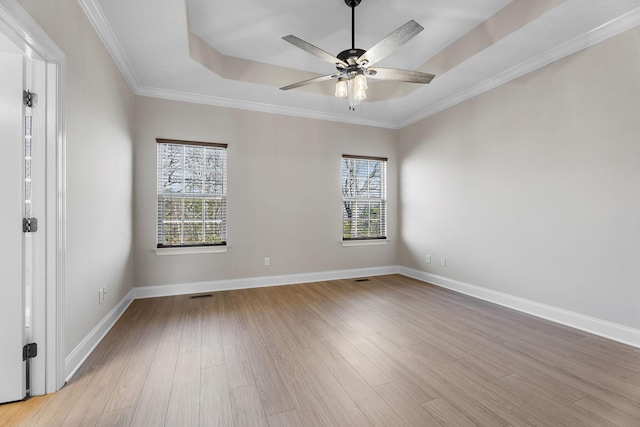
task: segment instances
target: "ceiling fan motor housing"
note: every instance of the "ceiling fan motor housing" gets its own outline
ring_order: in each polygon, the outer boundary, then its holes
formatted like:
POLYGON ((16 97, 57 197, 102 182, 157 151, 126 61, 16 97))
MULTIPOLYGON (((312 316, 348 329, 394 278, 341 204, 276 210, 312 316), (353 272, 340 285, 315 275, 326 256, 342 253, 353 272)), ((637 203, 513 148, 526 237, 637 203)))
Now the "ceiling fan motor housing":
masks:
MULTIPOLYGON (((388 68, 373 68, 372 65, 384 58, 418 34, 424 28, 416 22, 411 20, 388 35, 377 43, 370 49, 366 51, 355 47, 355 7, 360 4, 362 0, 344 0, 346 5, 351 8, 352 21, 351 30, 351 48, 345 50, 334 56, 307 42, 292 35, 284 36, 284 40, 331 64, 335 65, 337 72, 323 76, 313 78, 280 88, 286 90, 338 78, 337 89, 338 85, 344 89, 344 80, 353 79, 354 83, 361 82, 365 83, 358 85, 366 89, 366 76, 374 77, 383 80, 390 80, 415 83, 429 83, 436 76, 422 72, 388 68)), ((338 92, 342 95, 347 92, 343 90, 336 90, 336 96, 341 97, 338 92)), ((362 90, 361 100, 366 99, 366 93, 362 90)))
POLYGON ((367 51, 360 49, 348 49, 341 52, 337 55, 337 58, 345 62, 350 65, 356 65, 356 60, 367 51))

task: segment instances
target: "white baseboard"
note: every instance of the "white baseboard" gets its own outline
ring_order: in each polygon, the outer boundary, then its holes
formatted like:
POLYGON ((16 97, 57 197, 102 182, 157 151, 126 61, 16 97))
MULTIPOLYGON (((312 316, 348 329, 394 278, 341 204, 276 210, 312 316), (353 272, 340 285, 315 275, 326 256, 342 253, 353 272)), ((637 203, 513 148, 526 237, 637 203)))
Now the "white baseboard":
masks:
POLYGON ((445 277, 405 267, 399 265, 397 273, 419 280, 500 305, 571 327, 635 347, 640 348, 640 330, 621 325, 551 306, 473 285, 445 277))
POLYGON ((65 359, 65 374, 68 381, 122 315, 134 299, 181 295, 230 290, 284 285, 392 274, 396 273, 523 312, 639 348, 640 348, 640 330, 602 320, 473 285, 449 278, 401 266, 379 267, 296 274, 211 281, 181 284, 135 287, 105 317, 65 359))
POLYGON ((220 291, 275 286, 323 281, 369 276, 376 276, 398 273, 398 266, 388 266, 386 267, 378 267, 307 273, 284 275, 256 277, 180 284, 134 287, 134 298, 145 298, 202 293, 220 291))
POLYGON ((133 301, 134 297, 133 291, 130 291, 102 320, 74 349, 65 359, 65 382, 69 380, 111 329, 133 301))
POLYGON ((273 286, 352 278, 356 277, 375 276, 397 273, 398 266, 391 266, 387 267, 378 267, 286 275, 212 281, 182 284, 134 287, 75 348, 65 359, 65 380, 68 381, 78 369, 135 299, 189 294, 228 290, 273 286))

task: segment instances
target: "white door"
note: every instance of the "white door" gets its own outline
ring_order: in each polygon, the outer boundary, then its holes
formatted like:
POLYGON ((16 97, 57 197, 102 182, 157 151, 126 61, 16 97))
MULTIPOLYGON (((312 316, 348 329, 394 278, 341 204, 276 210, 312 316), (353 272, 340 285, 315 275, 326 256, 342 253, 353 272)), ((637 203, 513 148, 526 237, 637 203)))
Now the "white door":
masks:
POLYGON ((0 240, 0 402, 20 400, 26 396, 26 364, 23 360, 22 350, 25 343, 25 299, 23 281, 24 264, 23 259, 24 252, 22 223, 24 204, 24 186, 23 107, 22 103, 23 81, 23 55, 0 52, 0 240))
POLYGON ((64 87, 61 70, 65 60, 64 54, 20 6, 17 0, 0 0, 0 403, 21 399, 27 394, 34 396, 56 391, 64 384, 64 286, 64 144, 64 87), (22 349, 25 343, 37 343, 37 356, 26 363, 22 362, 22 349), (38 218, 38 231, 34 233, 22 233, 22 219, 29 216, 38 218), (23 88, 39 94, 33 108, 24 107, 22 100, 23 88), (31 124, 31 138, 27 128, 31 124))

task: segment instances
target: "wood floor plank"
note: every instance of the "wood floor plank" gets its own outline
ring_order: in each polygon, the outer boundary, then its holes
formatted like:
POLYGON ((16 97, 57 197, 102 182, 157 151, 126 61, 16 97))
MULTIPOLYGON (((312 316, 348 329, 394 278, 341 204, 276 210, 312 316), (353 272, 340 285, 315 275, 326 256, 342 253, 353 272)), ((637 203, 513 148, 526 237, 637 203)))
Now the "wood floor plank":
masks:
POLYGON ((270 416, 267 419, 269 427, 303 427, 302 422, 299 417, 296 410, 286 412, 270 416))
POLYGON ((115 383, 104 385, 97 381, 96 383, 89 385, 78 399, 72 409, 62 423, 61 426, 66 427, 82 427, 95 425, 104 411, 107 401, 113 390, 115 383))
POLYGON ((405 426, 407 425, 402 418, 398 416, 388 404, 347 364, 345 363, 333 366, 329 370, 346 391, 350 397, 359 408, 373 426, 405 426))
POLYGON ((218 307, 221 315, 220 320, 224 352, 225 364, 228 382, 231 389, 248 386, 249 385, 255 385, 255 381, 247 352, 241 337, 246 331, 246 323, 242 318, 243 316, 234 308, 238 301, 233 301, 230 292, 220 292, 220 303, 218 307))
POLYGON ((265 347, 252 341, 249 337, 245 337, 244 342, 247 349, 257 389, 266 414, 268 416, 286 412, 295 409, 287 388, 271 356, 265 347))
POLYGON ((218 299, 216 295, 211 296, 213 297, 199 299, 199 313, 201 320, 202 335, 201 362, 201 367, 204 368, 224 364, 224 350, 222 342, 222 335, 221 331, 218 307, 218 299))
POLYGON ((277 340, 283 340, 293 349, 301 349, 309 346, 304 337, 300 334, 296 324, 290 320, 286 313, 285 307, 281 302, 274 298, 268 288, 264 288, 255 290, 260 296, 259 300, 266 317, 273 326, 278 332, 277 340))
POLYGON ((0 404, 0 426, 11 426, 26 425, 43 404, 52 396, 50 395, 32 397, 24 401, 12 403, 0 404))
POLYGON ((513 374, 502 378, 499 381, 502 387, 506 390, 509 395, 511 400, 515 401, 518 405, 524 408, 536 418, 549 425, 554 423, 558 425, 580 425, 598 427, 613 426, 613 424, 594 414, 588 414, 584 411, 576 410, 576 406, 568 405, 560 407, 553 405, 553 400, 549 398, 545 395, 539 394, 530 388, 528 382, 517 374, 513 374))
POLYGON ((233 416, 236 426, 264 427, 268 427, 266 416, 260 399, 258 391, 255 385, 242 387, 231 390, 231 405, 233 412, 233 416))
POLYGON ((438 392, 417 378, 417 376, 386 353, 378 348, 369 341, 370 336, 366 338, 347 328, 342 328, 341 333, 347 337, 349 341, 364 354, 393 382, 401 388, 417 403, 425 402, 439 397, 438 392))
POLYGON ((104 412, 100 417, 97 422, 96 427, 128 427, 130 424, 134 413, 135 407, 127 407, 129 408, 119 409, 108 412, 104 412))
POLYGON ((603 418, 615 425, 624 426, 631 426, 638 425, 638 417, 621 410, 598 399, 589 396, 575 402, 575 405, 586 410, 595 417, 599 418, 603 418))
MULTIPOLYGON (((464 394, 472 397, 492 412, 498 415, 511 425, 523 425, 536 426, 545 424, 541 420, 537 419, 527 408, 522 406, 518 400, 512 399, 509 391, 505 390, 498 378, 494 377, 477 365, 472 365, 463 360, 458 360, 447 365, 449 369, 446 373, 454 386, 464 390, 464 394)), ((467 410, 458 408, 461 412, 466 413, 467 410)), ((446 397, 451 398, 452 394, 446 395, 446 397)))
MULTIPOLYGON (((517 375, 524 378, 528 383, 530 389, 534 389, 541 393, 568 404, 569 404, 588 396, 584 392, 572 387, 556 377, 548 375, 545 370, 524 368, 518 370, 517 375)), ((475 378, 479 377, 484 382, 490 382, 495 383, 498 378, 495 377, 489 378, 482 376, 483 368, 479 364, 472 360, 460 359, 449 364, 455 371, 473 374, 475 378)))
POLYGON ((432 416, 437 420, 440 425, 450 427, 477 427, 477 424, 473 422, 444 399, 440 398, 423 403, 420 405, 427 410, 431 416, 432 416))
POLYGON ((185 297, 171 297, 172 303, 170 310, 166 314, 167 320, 150 368, 131 423, 132 426, 164 425, 171 392, 180 345, 181 336, 187 309, 185 297))
POLYGON ((400 426, 520 426, 525 425, 640 426, 640 349, 628 346, 399 275, 387 275, 357 281, 350 279, 266 288, 216 292, 206 297, 175 296, 134 301, 65 387, 50 396, 0 406, 0 426, 52 427, 65 425, 100 426, 296 426, 315 427, 387 425, 400 426))
POLYGON ((318 394, 327 407, 331 408, 331 412, 338 425, 351 426, 369 426, 370 424, 367 419, 345 390, 340 384, 323 365, 315 354, 310 348, 303 350, 298 350, 293 352, 299 364, 309 375, 316 387, 318 394))
POLYGON ((140 338, 128 362, 120 376, 105 408, 108 412, 131 407, 135 407, 141 395, 159 343, 162 333, 160 328, 151 329, 140 338))
POLYGON ((331 408, 326 406, 318 390, 318 387, 308 373, 299 363, 289 347, 281 343, 273 342, 269 349, 271 355, 284 382, 289 390, 298 414, 304 426, 321 426, 337 425, 332 413, 331 408))
POLYGON ((201 387, 200 382, 201 378, 200 359, 200 351, 192 351, 190 352, 181 352, 178 356, 167 409, 166 424, 184 427, 199 425, 199 399, 194 398, 200 394, 201 387))
POLYGON ((176 363, 167 411, 166 425, 193 426, 199 426, 199 400, 194 398, 200 394, 202 331, 202 317, 200 313, 201 299, 189 299, 185 301, 186 309, 176 363))
POLYGON ((370 386, 374 386, 390 382, 389 377, 377 366, 359 350, 355 347, 336 330, 325 324, 315 323, 314 325, 320 332, 325 339, 333 348, 341 356, 365 379, 370 386))
POLYGON ((390 407, 394 409, 407 425, 411 427, 436 426, 440 423, 419 404, 414 401, 408 394, 394 383, 389 383, 377 386, 374 389, 387 403, 390 407))
POLYGON ((85 394, 93 379, 92 373, 96 368, 82 366, 76 374, 61 390, 54 394, 47 400, 46 405, 42 405, 28 422, 26 425, 30 427, 46 427, 61 426, 65 419, 74 408, 81 396, 85 394))
MULTIPOLYGON (((507 425, 504 414, 487 405, 490 401, 486 399, 488 391, 484 388, 470 387, 471 382, 466 378, 461 381, 451 375, 453 371, 448 369, 437 362, 432 362, 428 364, 423 364, 411 362, 406 362, 407 358, 400 353, 393 359, 399 364, 407 364, 408 368, 422 383, 427 384, 440 396, 444 398, 468 418, 480 425, 507 425)), ((388 355, 392 353, 388 349, 388 355)))
POLYGON ((233 426, 233 415, 231 406, 230 395, 227 379, 226 368, 222 365, 217 365, 211 367, 203 368, 201 372, 201 389, 199 395, 199 412, 200 426, 220 427, 233 426))
MULTIPOLYGON (((580 398, 589 396, 594 397, 622 410, 640 417, 640 399, 632 400, 626 394, 628 385, 623 381, 600 375, 597 371, 593 371, 567 361, 563 358, 554 357, 550 358, 532 352, 528 355, 534 360, 530 366, 523 366, 519 367, 519 373, 525 372, 532 376, 540 376, 540 371, 583 394, 580 398)), ((529 348, 525 346, 525 351, 529 348)))

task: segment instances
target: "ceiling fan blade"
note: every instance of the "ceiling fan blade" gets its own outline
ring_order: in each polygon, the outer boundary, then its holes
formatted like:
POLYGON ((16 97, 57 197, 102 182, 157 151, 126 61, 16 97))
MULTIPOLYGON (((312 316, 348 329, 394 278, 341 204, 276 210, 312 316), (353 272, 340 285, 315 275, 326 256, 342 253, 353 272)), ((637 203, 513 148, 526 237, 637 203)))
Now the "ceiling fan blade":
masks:
POLYGON ((326 81, 339 76, 341 74, 339 73, 332 73, 334 74, 327 75, 306 80, 299 82, 283 87, 279 88, 282 90, 288 90, 293 89, 310 84, 317 83, 324 81, 326 81))
POLYGON ((340 64, 346 68, 348 64, 340 59, 317 47, 297 37, 292 35, 282 37, 282 39, 307 52, 335 66, 335 65, 340 64))
POLYGON ((388 35, 377 43, 356 60, 358 64, 362 64, 363 61, 367 61, 367 67, 379 61, 407 42, 414 37, 424 29, 422 26, 413 20, 411 20, 388 35))
POLYGON ((368 72, 375 72, 375 74, 366 74, 371 78, 383 80, 389 80, 407 82, 429 84, 436 75, 421 72, 397 69, 383 68, 369 68, 368 72))

